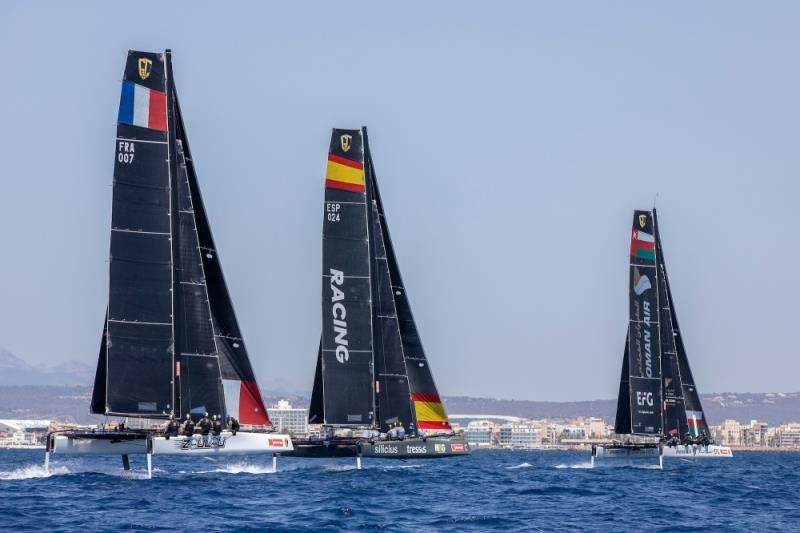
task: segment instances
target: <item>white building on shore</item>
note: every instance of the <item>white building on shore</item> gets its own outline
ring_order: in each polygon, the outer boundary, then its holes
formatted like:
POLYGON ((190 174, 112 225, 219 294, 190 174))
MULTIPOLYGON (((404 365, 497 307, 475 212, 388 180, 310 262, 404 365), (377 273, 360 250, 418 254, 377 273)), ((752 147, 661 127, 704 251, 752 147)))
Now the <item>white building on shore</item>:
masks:
POLYGON ((499 443, 501 447, 516 449, 530 449, 540 447, 542 443, 542 439, 540 431, 538 427, 531 423, 507 423, 499 427, 499 443))
POLYGON ((468 443, 474 447, 491 447, 493 443, 493 435, 495 424, 488 420, 477 420, 469 422, 465 431, 465 437, 468 443))
POLYGON ((50 420, 20 420, 2 419, 0 422, 0 448, 18 448, 39 447, 43 446, 43 440, 48 430, 50 424, 50 420))
POLYGON ((278 432, 288 433, 292 436, 297 437, 304 437, 308 435, 308 425, 307 421, 308 413, 306 409, 298 408, 293 408, 287 400, 279 400, 277 404, 272 406, 268 407, 268 415, 273 425, 278 432))

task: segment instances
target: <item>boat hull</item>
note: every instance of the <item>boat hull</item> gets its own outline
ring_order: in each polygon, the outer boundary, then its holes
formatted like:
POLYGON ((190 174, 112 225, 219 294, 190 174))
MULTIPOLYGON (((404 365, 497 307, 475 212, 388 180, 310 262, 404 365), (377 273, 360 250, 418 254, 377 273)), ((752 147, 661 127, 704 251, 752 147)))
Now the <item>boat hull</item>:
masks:
POLYGON ((291 452, 293 448, 291 439, 288 435, 267 433, 257 433, 237 432, 236 436, 228 432, 224 432, 218 436, 207 436, 197 435, 166 438, 162 436, 152 437, 152 449, 154 455, 236 455, 291 452))
POLYGON ((281 434, 239 432, 235 435, 224 430, 220 436, 207 436, 197 435, 172 437, 168 439, 164 436, 139 433, 109 432, 77 432, 51 435, 49 451, 56 454, 120 455, 146 454, 161 455, 238 455, 275 453, 282 454, 293 450, 290 436, 281 434))
POLYGON ((69 432, 62 434, 49 435, 47 451, 55 454, 118 455, 146 454, 148 449, 147 441, 149 437, 145 434, 139 434, 120 432, 100 432, 96 433, 84 432, 69 432))
POLYGON ((412 438, 401 441, 384 441, 372 442, 365 440, 336 440, 325 442, 318 440, 295 440, 292 456, 308 458, 354 457, 364 457, 392 459, 433 458, 439 458, 469 455, 470 451, 469 445, 462 439, 442 438, 412 438))
MULTIPOLYGON (((732 451, 728 446, 712 445, 705 446, 699 445, 680 445, 676 446, 663 446, 663 458, 685 458, 700 459, 729 458, 733 457, 732 451)), ((595 446, 594 456, 600 459, 617 459, 657 458, 659 454, 659 446, 628 446, 624 445, 616 446, 595 446)))

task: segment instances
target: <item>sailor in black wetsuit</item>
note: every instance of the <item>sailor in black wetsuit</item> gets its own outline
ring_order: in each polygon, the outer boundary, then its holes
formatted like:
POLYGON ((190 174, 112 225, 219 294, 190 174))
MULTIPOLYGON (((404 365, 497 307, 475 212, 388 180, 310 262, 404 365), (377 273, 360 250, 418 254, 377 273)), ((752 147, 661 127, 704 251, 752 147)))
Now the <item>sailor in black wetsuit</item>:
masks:
POLYGON ((177 436, 179 432, 179 423, 171 413, 169 416, 169 421, 166 427, 165 432, 165 436, 168 441, 171 436, 177 436))
POLYGON ((195 431, 199 433, 203 436, 203 442, 207 444, 209 434, 211 430, 211 421, 207 412, 206 412, 202 418, 198 422, 196 426, 195 431))
POLYGON ((222 429, 222 424, 219 415, 215 415, 213 416, 212 425, 212 434, 217 437, 221 435, 222 429))
POLYGON ((189 413, 187 413, 185 420, 182 427, 182 434, 186 436, 192 436, 194 433, 195 425, 189 413))
POLYGON ((240 428, 240 425, 237 419, 233 417, 229 416, 228 415, 227 422, 228 426, 231 431, 232 435, 235 436, 237 432, 240 428))

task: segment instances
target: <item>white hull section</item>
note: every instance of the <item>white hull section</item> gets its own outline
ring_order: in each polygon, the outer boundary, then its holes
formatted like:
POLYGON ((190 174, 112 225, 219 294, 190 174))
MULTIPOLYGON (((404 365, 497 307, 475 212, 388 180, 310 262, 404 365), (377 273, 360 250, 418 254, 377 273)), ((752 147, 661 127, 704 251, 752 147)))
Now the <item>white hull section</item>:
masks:
POLYGON ((238 432, 235 436, 225 430, 220 436, 205 436, 199 435, 172 437, 168 439, 162 436, 152 437, 152 454, 157 455, 239 455, 289 452, 294 449, 289 435, 269 433, 256 433, 238 432))
MULTIPOLYGON (((663 458, 690 458, 694 459, 717 458, 729 458, 733 457, 732 451, 728 446, 710 445, 706 446, 696 445, 680 445, 673 447, 663 446, 663 458)), ((636 447, 609 447, 597 446, 595 456, 599 459, 614 459, 619 458, 626 459, 649 458, 659 458, 659 447, 642 448, 636 447)))
POLYGON ((696 445, 680 445, 675 447, 664 447, 664 457, 701 458, 733 458, 732 450, 728 446, 710 445, 706 446, 696 445))
POLYGON ((81 437, 74 437, 63 435, 56 435, 52 437, 52 446, 51 453, 62 454, 87 454, 120 455, 143 454, 147 453, 147 438, 144 436, 134 439, 97 439, 81 437))
POLYGON ((225 430, 220 436, 204 436, 200 435, 172 437, 168 439, 163 436, 143 436, 139 438, 112 439, 81 436, 54 435, 51 453, 60 454, 127 455, 150 453, 154 455, 235 455, 291 452, 293 448, 290 436, 282 434, 237 432, 235 436, 225 430), (151 445, 148 450, 148 439, 151 445))

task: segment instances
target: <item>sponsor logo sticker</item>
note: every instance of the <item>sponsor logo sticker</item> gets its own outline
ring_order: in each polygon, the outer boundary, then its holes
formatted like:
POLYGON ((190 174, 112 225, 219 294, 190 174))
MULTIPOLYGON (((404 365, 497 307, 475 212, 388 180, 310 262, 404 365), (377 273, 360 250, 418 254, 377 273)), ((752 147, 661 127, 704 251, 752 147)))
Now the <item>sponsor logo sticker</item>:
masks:
POLYGON ((283 448, 285 444, 284 440, 279 438, 268 438, 268 445, 272 447, 276 447, 283 448))
POLYGON ((435 443, 434 448, 436 453, 445 453, 446 451, 446 447, 444 443, 435 443))
POLYGON ((463 452, 464 450, 464 445, 462 444, 451 444, 451 451, 454 452, 463 452))

